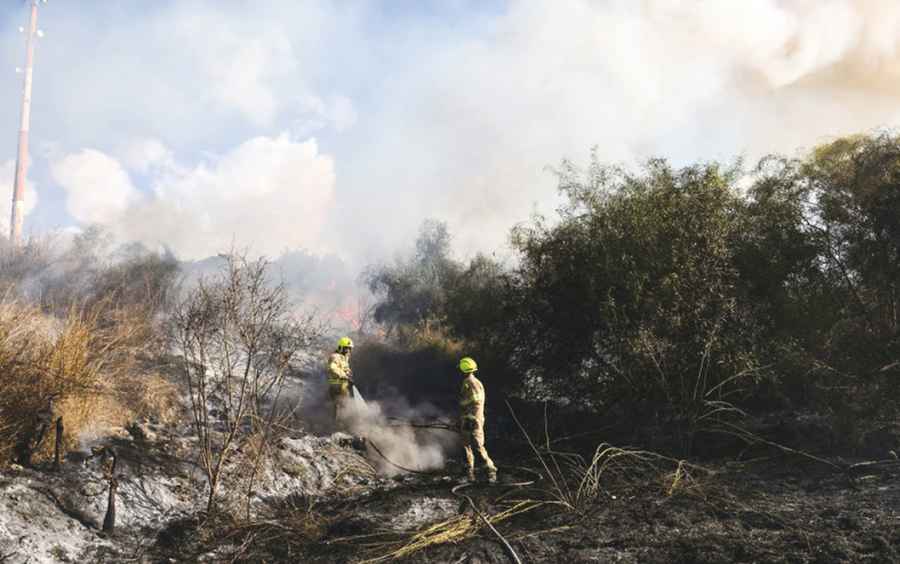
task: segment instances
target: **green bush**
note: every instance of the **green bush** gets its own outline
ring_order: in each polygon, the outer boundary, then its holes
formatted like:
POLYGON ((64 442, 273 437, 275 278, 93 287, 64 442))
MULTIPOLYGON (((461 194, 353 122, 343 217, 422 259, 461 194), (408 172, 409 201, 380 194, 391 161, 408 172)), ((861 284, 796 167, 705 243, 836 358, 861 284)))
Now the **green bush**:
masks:
POLYGON ((835 411, 850 398, 864 407, 862 412, 885 415, 896 412, 900 357, 900 137, 886 134, 837 139, 800 158, 766 157, 749 174, 740 167, 707 162, 678 169, 662 160, 651 160, 638 170, 603 165, 595 158, 585 170, 565 161, 557 172, 565 202, 556 218, 537 217, 511 231, 516 256, 511 267, 480 255, 466 263, 449 258, 449 233, 426 223, 416 256, 381 270, 370 285, 379 297, 380 320, 393 326, 395 334, 446 334, 488 369, 492 391, 512 392, 534 400, 549 400, 593 410, 605 410, 614 404, 637 421, 665 423, 690 439, 699 429, 724 429, 741 408, 768 410, 802 406, 835 411))

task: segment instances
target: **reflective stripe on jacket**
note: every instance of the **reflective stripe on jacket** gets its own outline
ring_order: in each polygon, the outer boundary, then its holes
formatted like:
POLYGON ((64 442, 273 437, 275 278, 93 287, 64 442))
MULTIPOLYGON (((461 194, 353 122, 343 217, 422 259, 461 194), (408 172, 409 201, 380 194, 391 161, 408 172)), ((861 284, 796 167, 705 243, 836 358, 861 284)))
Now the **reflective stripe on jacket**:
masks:
POLYGON ((327 366, 328 384, 342 384, 348 381, 350 376, 350 366, 346 355, 335 352, 330 355, 327 366))
POLYGON ((485 390, 482 383, 472 373, 463 380, 461 388, 459 401, 461 414, 462 419, 470 418, 480 422, 484 421, 485 390))

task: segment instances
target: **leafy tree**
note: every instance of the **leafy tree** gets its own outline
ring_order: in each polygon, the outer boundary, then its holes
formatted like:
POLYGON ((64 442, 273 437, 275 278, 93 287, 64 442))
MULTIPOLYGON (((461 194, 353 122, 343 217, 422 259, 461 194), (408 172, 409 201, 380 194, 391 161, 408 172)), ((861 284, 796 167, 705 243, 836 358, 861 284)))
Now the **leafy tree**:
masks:
POLYGON ((375 320, 386 325, 390 334, 405 327, 417 330, 427 330, 442 318, 446 296, 446 290, 458 276, 461 266, 450 257, 451 238, 445 223, 427 219, 421 227, 414 252, 410 257, 400 260, 394 265, 383 265, 375 268, 366 276, 369 289, 380 299, 374 311, 375 320))
MULTIPOLYGON (((805 241, 815 252, 815 263, 791 276, 786 287, 792 293, 783 310, 792 313, 787 320, 779 320, 779 329, 804 342, 812 368, 808 382, 827 390, 846 390, 833 398, 832 405, 847 406, 847 390, 853 397, 860 398, 864 387, 874 392, 869 399, 878 400, 895 397, 898 390, 891 377, 899 373, 897 361, 900 356, 900 327, 898 313, 898 276, 900 272, 900 169, 900 138, 882 133, 876 136, 855 136, 839 139, 819 147, 802 159, 775 159, 757 184, 756 191, 788 195, 800 212, 799 224, 805 241)), ((770 254, 783 254, 792 247, 787 240, 770 247, 770 254)), ((896 406, 896 402, 868 401, 867 405, 896 406)))
POLYGON ((717 424, 743 406, 811 405, 823 399, 836 410, 848 405, 847 393, 858 400, 889 398, 878 407, 895 406, 900 357, 900 136, 884 135, 840 138, 800 158, 766 157, 748 176, 739 165, 727 167, 711 162, 676 169, 663 160, 651 160, 638 170, 603 165, 595 155, 586 170, 565 161, 557 172, 565 202, 556 218, 536 217, 512 231, 512 242, 519 258, 512 269, 482 255, 465 264, 450 260, 447 228, 431 223, 422 228, 417 252, 411 259, 375 271, 369 282, 379 299, 375 317, 400 331, 433 327, 479 357, 503 390, 517 390, 530 398, 553 400, 601 410, 619 402, 636 417, 680 424, 688 443, 697 430, 717 424))
POLYGON ((715 410, 718 403, 732 390, 725 384, 737 374, 751 372, 758 367, 754 351, 755 322, 737 299, 738 276, 731 243, 738 228, 741 200, 732 186, 738 171, 710 164, 675 170, 662 160, 651 160, 640 173, 602 166, 595 160, 586 173, 568 164, 560 173, 562 193, 569 198, 558 223, 548 226, 543 219, 517 230, 513 240, 523 257, 519 273, 526 288, 528 309, 517 324, 516 335, 524 343, 524 361, 535 368, 531 380, 549 394, 597 407, 623 395, 634 406, 653 414, 666 405, 680 418, 695 419, 715 410))

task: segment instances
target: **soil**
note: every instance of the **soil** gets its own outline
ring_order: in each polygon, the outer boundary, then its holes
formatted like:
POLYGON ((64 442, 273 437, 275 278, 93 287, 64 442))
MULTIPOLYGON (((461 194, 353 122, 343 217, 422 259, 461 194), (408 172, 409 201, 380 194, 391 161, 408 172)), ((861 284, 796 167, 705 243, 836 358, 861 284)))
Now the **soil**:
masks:
MULTIPOLYGON (((820 463, 799 461, 780 456, 743 464, 719 464, 713 473, 670 496, 658 485, 626 486, 577 511, 550 504, 496 525, 523 562, 723 563, 728 562, 758 562, 791 563, 900 562, 900 464, 891 462, 848 473, 820 463)), ((389 516, 414 499, 452 499, 447 488, 431 482, 408 485, 401 490, 354 501, 355 516, 336 520, 327 534, 331 538, 367 535, 381 530, 374 516, 389 516)), ((506 563, 512 561, 498 538, 483 527, 476 536, 459 543, 438 545, 408 557, 405 562, 440 563, 506 563)), ((540 496, 540 492, 501 486, 480 485, 466 490, 486 514, 496 514, 515 498, 540 496)), ((340 542, 308 551, 306 555, 310 562, 339 562, 372 556, 379 551, 340 542)), ((467 512, 467 504, 458 498, 458 510, 467 512)))
MULTIPOLYGON (((704 472, 695 471, 670 493, 672 475, 658 479, 611 480, 599 498, 576 509, 549 503, 496 524, 497 531, 506 539, 522 562, 720 563, 735 562, 811 563, 832 564, 849 562, 900 563, 900 461, 894 460, 851 468, 846 460, 839 468, 810 458, 772 454, 742 463, 732 461, 706 462, 704 472)), ((238 561, 334 563, 363 561, 383 556, 410 539, 415 532, 463 515, 478 524, 473 535, 459 541, 435 545, 403 558, 400 562, 463 564, 514 562, 498 537, 479 522, 465 499, 451 491, 459 483, 456 477, 407 475, 359 494, 320 502, 315 510, 324 527, 308 542, 296 542, 282 552, 266 548, 264 556, 238 561)), ((530 477, 513 468, 495 485, 479 482, 462 490, 486 516, 493 516, 522 500, 551 500, 546 481, 527 486, 508 485, 530 477)), ((528 457, 498 459, 508 467, 528 457)))
MULTIPOLYGON (((824 447, 811 456, 767 447, 694 462, 679 471, 678 459, 632 471, 628 465, 607 469, 597 495, 573 508, 557 503, 548 474, 523 443, 494 441, 493 456, 501 470, 500 484, 480 482, 459 489, 460 460, 451 460, 445 471, 428 474, 407 474, 392 478, 351 473, 360 466, 360 445, 345 436, 307 437, 286 440, 259 507, 270 507, 256 527, 206 520, 199 512, 183 467, 165 462, 178 450, 163 441, 138 448, 126 441, 117 442, 125 475, 120 484, 122 530, 110 538, 97 531, 104 497, 79 493, 98 470, 90 466, 68 465, 61 475, 29 470, 0 477, 0 562, 231 562, 283 562, 340 563, 378 559, 404 544, 417 533, 442 523, 466 523, 471 534, 412 553, 399 561, 448 564, 513 562, 502 541, 474 513, 466 495, 484 516, 493 517, 524 501, 531 510, 495 523, 495 527, 522 562, 720 563, 743 562, 801 563, 900 562, 900 461, 884 446, 843 458, 824 447), (139 492, 151 492, 155 505, 135 504, 139 492), (78 510, 91 519, 73 517, 72 507, 78 510), (46 489, 58 497, 40 495, 46 489)), ((882 442, 895 449, 898 436, 893 426, 882 442)))

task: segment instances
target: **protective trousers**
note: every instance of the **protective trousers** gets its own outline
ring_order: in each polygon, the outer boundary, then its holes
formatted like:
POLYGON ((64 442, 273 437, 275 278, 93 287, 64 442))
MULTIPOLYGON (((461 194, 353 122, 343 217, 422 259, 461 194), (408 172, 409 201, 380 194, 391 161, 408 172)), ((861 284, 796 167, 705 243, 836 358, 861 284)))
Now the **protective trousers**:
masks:
POLYGON ((343 420, 350 403, 350 383, 346 380, 329 384, 329 395, 331 400, 333 411, 333 420, 336 425, 343 420))
POLYGON ((465 417, 462 422, 462 427, 461 432, 464 450, 466 458, 468 473, 470 478, 474 478, 475 468, 475 452, 477 452, 492 478, 496 476, 497 469, 490 457, 485 447, 484 422, 472 417, 465 417))

